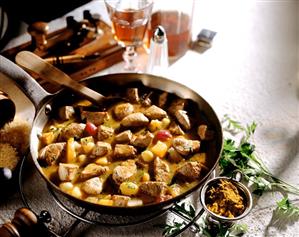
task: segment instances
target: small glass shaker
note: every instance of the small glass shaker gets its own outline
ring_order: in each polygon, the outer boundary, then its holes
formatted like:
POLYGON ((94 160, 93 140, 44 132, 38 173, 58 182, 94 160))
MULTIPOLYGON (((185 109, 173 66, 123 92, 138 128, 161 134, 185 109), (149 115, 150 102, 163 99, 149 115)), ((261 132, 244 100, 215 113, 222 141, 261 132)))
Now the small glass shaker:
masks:
POLYGON ((152 74, 161 75, 165 74, 166 69, 167 69, 169 64, 168 59, 168 45, 166 33, 163 27, 159 25, 154 31, 152 38, 151 36, 150 47, 150 51, 148 63, 147 68, 147 72, 152 74))

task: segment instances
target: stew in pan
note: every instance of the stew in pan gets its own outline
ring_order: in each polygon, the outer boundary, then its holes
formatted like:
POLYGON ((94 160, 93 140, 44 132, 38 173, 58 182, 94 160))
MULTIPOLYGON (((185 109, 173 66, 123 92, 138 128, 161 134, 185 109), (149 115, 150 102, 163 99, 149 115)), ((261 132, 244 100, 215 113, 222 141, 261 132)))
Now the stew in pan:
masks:
POLYGON ((85 100, 79 100, 59 107, 39 136, 40 143, 38 160, 45 175, 64 192, 82 200, 93 203, 110 206, 138 206, 165 201, 186 192, 196 185, 208 171, 209 150, 214 139, 214 133, 197 104, 190 100, 183 99, 173 94, 150 88, 128 88, 124 96, 125 101, 115 103, 106 108, 102 109, 85 100))

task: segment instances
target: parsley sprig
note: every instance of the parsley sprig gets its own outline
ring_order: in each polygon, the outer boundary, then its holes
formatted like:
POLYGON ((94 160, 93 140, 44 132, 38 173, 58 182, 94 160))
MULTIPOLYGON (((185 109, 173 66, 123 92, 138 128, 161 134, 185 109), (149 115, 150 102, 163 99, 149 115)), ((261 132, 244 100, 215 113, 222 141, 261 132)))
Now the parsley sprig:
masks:
MULTIPOLYGON (((255 146, 252 141, 252 137, 258 124, 254 122, 245 126, 225 115, 223 121, 223 130, 233 136, 224 139, 223 150, 219 162, 219 166, 221 171, 221 175, 232 177, 237 171, 241 172, 246 181, 248 181, 248 185, 253 187, 253 193, 260 196, 267 191, 279 191, 285 196, 277 204, 277 208, 274 210, 271 222, 271 224, 283 229, 288 224, 299 220, 299 208, 290 202, 287 196, 288 193, 299 195, 299 189, 296 187, 274 176, 265 165, 261 159, 255 154, 255 146), (234 139, 238 137, 238 142, 234 139)), ((235 224, 231 227, 220 224, 212 227, 206 222, 205 215, 203 215, 199 220, 197 225, 198 233, 208 237, 233 237, 242 236, 247 230, 247 226, 243 224, 235 224)), ((175 210, 185 217, 186 220, 193 220, 196 214, 193 205, 182 202, 175 206, 175 210)), ((163 235, 173 235, 181 230, 188 223, 185 221, 181 222, 173 221, 173 223, 164 225, 163 235)))
POLYGON ((254 134, 257 124, 254 122, 244 127, 238 122, 230 118, 226 115, 224 118, 223 125, 224 130, 232 133, 235 135, 241 134, 241 138, 239 143, 232 139, 225 139, 224 141, 223 150, 219 164, 221 171, 221 175, 231 176, 237 171, 241 172, 244 176, 245 180, 249 182, 249 185, 253 187, 253 193, 258 195, 262 195, 266 191, 279 191, 285 193, 290 193, 294 194, 299 195, 299 189, 275 176, 270 172, 261 159, 258 158, 255 152, 255 145, 251 141, 251 136, 254 134))

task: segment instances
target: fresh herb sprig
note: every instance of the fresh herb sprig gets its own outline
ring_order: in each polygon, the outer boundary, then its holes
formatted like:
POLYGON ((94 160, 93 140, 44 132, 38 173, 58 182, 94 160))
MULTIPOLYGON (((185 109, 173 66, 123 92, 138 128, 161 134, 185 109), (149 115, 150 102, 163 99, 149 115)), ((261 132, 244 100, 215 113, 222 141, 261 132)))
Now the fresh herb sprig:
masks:
POLYGON ((277 202, 277 206, 273 213, 271 221, 271 225, 274 226, 275 226, 280 229, 285 229, 288 224, 294 223, 299 220, 299 207, 295 206, 288 198, 289 197, 284 197, 279 201, 277 202))
POLYGON ((241 172, 246 180, 253 186, 253 193, 258 195, 262 195, 264 191, 279 191, 299 195, 299 189, 293 186, 274 176, 257 156, 255 152, 255 145, 251 141, 251 137, 254 133, 257 126, 255 122, 251 123, 251 124, 244 127, 238 122, 230 118, 226 115, 223 122, 224 130, 231 132, 235 135, 238 134, 242 136, 239 143, 232 139, 224 139, 223 151, 220 158, 219 164, 221 171, 221 175, 231 176, 237 171, 241 172))
MULTIPOLYGON (((249 183, 249 185, 253 185, 253 193, 261 196, 266 191, 280 191, 286 195, 281 201, 277 202, 277 207, 273 213, 271 224, 281 228, 285 227, 288 223, 297 221, 299 218, 299 207, 297 207, 290 202, 287 196, 288 193, 299 195, 299 189, 274 176, 268 169, 262 161, 255 153, 255 146, 252 141, 252 136, 254 133, 257 126, 255 122, 245 126, 225 115, 223 122, 223 127, 224 131, 228 132, 235 137, 242 135, 238 142, 231 138, 225 138, 224 140, 223 149, 219 163, 221 171, 221 175, 233 176, 237 170, 242 173, 244 177, 249 183)), ((244 235, 247 230, 247 226, 244 224, 235 224, 231 227, 224 226, 221 223, 217 226, 210 227, 204 215, 199 219, 198 228, 199 233, 208 237, 235 237, 244 235)), ((176 211, 181 213, 186 219, 191 220, 195 217, 195 210, 193 206, 182 201, 180 204, 175 206, 176 211)), ((181 222, 173 221, 173 223, 164 225, 163 235, 171 235, 178 232, 187 224, 185 221, 181 222)))

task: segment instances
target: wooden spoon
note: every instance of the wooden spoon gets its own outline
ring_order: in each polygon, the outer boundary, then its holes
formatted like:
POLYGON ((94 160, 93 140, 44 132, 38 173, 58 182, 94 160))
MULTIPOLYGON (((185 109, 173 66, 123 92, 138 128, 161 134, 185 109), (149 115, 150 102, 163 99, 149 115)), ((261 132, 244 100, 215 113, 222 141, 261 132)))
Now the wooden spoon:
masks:
POLYGON ((15 60, 17 64, 24 68, 24 69, 37 74, 43 79, 49 82, 60 85, 66 87, 83 96, 89 100, 98 104, 102 104, 103 101, 111 97, 106 97, 99 93, 83 85, 72 79, 66 74, 62 71, 44 60, 35 54, 29 51, 21 51, 16 55, 15 60))

